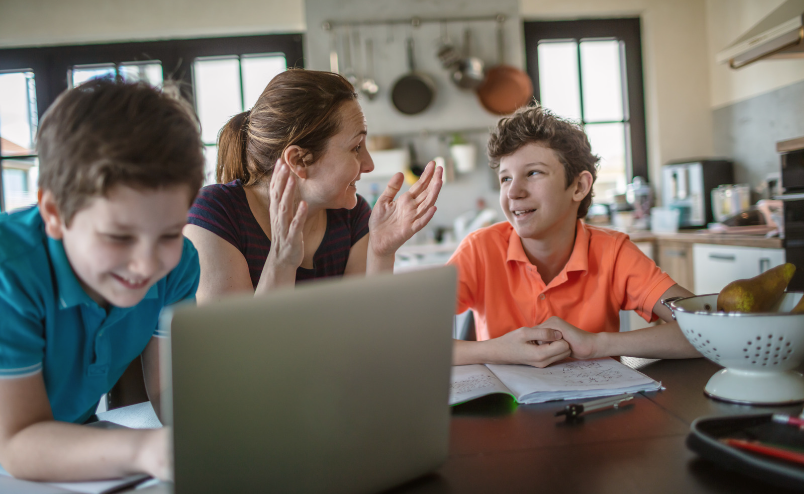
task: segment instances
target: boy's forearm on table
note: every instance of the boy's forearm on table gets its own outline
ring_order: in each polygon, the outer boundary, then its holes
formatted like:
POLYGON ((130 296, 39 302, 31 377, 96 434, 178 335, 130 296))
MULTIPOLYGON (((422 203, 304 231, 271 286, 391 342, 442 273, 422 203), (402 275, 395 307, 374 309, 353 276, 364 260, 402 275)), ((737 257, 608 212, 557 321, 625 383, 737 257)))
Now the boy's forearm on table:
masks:
POLYGON ((15 434, 3 447, 2 462, 4 468, 16 478, 38 481, 83 481, 118 477, 144 472, 140 469, 142 445, 149 431, 125 429, 115 430, 106 430, 55 421, 46 421, 33 424, 15 434))
POLYGON ((468 341, 455 339, 453 342, 453 365, 463 365, 493 363, 497 361, 493 352, 493 345, 489 345, 491 340, 485 341, 468 341))
POLYGON ((625 356, 647 358, 694 358, 702 356, 687 340, 682 333, 676 322, 664 324, 621 333, 599 333, 599 343, 597 356, 625 356))

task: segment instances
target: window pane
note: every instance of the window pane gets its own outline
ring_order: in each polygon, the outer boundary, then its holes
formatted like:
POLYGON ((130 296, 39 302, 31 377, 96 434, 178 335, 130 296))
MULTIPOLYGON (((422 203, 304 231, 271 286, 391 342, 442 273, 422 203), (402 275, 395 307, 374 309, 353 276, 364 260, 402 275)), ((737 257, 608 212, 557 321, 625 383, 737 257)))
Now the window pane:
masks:
POLYGON ((539 86, 542 106, 565 118, 580 120, 581 116, 580 105, 580 92, 577 57, 577 42, 572 41, 568 42, 542 42, 538 44, 539 86))
POLYGON ((603 121, 614 121, 623 120, 623 94, 621 60, 621 42, 616 40, 601 40, 597 41, 581 41, 580 47, 582 70, 584 117, 586 122, 603 121))
POLYGON ((606 201, 606 190, 615 190, 619 193, 624 193, 627 181, 626 165, 625 130, 625 124, 616 123, 614 124, 587 124, 584 129, 590 141, 592 152, 600 157, 597 179, 594 188, 596 202, 606 201))
POLYGON ((71 77, 72 87, 75 87, 89 80, 97 78, 109 78, 114 79, 116 76, 115 65, 110 63, 111 64, 88 65, 80 66, 82 65, 75 66, 71 71, 71 77))
POLYGON ((241 58, 245 109, 251 108, 255 103, 259 96, 273 77, 286 70, 286 61, 284 56, 280 54, 273 55, 251 56, 241 58))
POLYGON ((36 103, 34 75, 29 71, 8 73, 0 73, 0 135, 2 152, 2 156, 28 155, 34 153, 34 141, 38 123, 36 103))
POLYGON ((194 84, 196 104, 202 129, 202 138, 205 143, 215 143, 219 131, 232 116, 243 111, 241 96, 240 73, 239 61, 236 57, 228 59, 198 59, 194 64, 194 84))
POLYGON ((162 67, 160 62, 156 61, 148 62, 126 63, 120 64, 119 71, 120 75, 123 80, 129 82, 143 81, 153 86, 160 86, 163 81, 162 67))
POLYGON ((2 159, 2 169, 3 189, 5 204, 5 210, 9 211, 33 204, 37 201, 38 161, 36 158, 28 158, 8 159, 2 159))
POLYGON ((205 160, 205 176, 204 185, 207 185, 216 183, 216 172, 217 154, 218 148, 214 145, 204 146, 205 160))

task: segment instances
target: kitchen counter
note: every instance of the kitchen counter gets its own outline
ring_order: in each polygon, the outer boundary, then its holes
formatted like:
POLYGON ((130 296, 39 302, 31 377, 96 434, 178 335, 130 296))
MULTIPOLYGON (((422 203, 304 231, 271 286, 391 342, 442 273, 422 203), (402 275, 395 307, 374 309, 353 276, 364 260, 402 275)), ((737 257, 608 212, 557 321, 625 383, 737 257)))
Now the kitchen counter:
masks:
POLYGON ((783 240, 778 237, 767 238, 763 235, 728 234, 722 233, 712 233, 705 230, 688 230, 670 234, 655 234, 649 231, 626 231, 633 242, 642 242, 665 241, 710 244, 748 247, 771 248, 783 248, 783 240))

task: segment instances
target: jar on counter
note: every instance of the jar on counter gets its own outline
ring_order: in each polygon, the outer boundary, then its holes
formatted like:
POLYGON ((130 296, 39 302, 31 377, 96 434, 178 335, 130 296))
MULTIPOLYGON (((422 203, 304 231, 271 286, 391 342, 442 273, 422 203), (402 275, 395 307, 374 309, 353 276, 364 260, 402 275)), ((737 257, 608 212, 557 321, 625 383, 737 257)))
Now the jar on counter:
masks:
POLYGON ((636 229, 648 229, 650 226, 650 212, 653 205, 653 194, 650 185, 641 176, 636 176, 626 188, 626 201, 633 207, 633 227, 636 229))

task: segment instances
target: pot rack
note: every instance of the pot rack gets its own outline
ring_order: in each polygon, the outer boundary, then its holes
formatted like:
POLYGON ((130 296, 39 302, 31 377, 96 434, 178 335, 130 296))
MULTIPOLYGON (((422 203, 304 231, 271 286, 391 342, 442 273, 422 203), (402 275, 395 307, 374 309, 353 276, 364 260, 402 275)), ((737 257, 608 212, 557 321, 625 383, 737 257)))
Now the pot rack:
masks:
POLYGON ((499 14, 480 16, 437 17, 421 17, 415 16, 407 18, 401 18, 381 20, 349 21, 338 21, 328 20, 323 22, 321 26, 324 31, 329 31, 341 27, 348 27, 384 25, 388 26, 400 24, 406 24, 415 27, 419 27, 423 24, 430 23, 478 22, 491 22, 504 23, 506 19, 506 14, 499 14))

